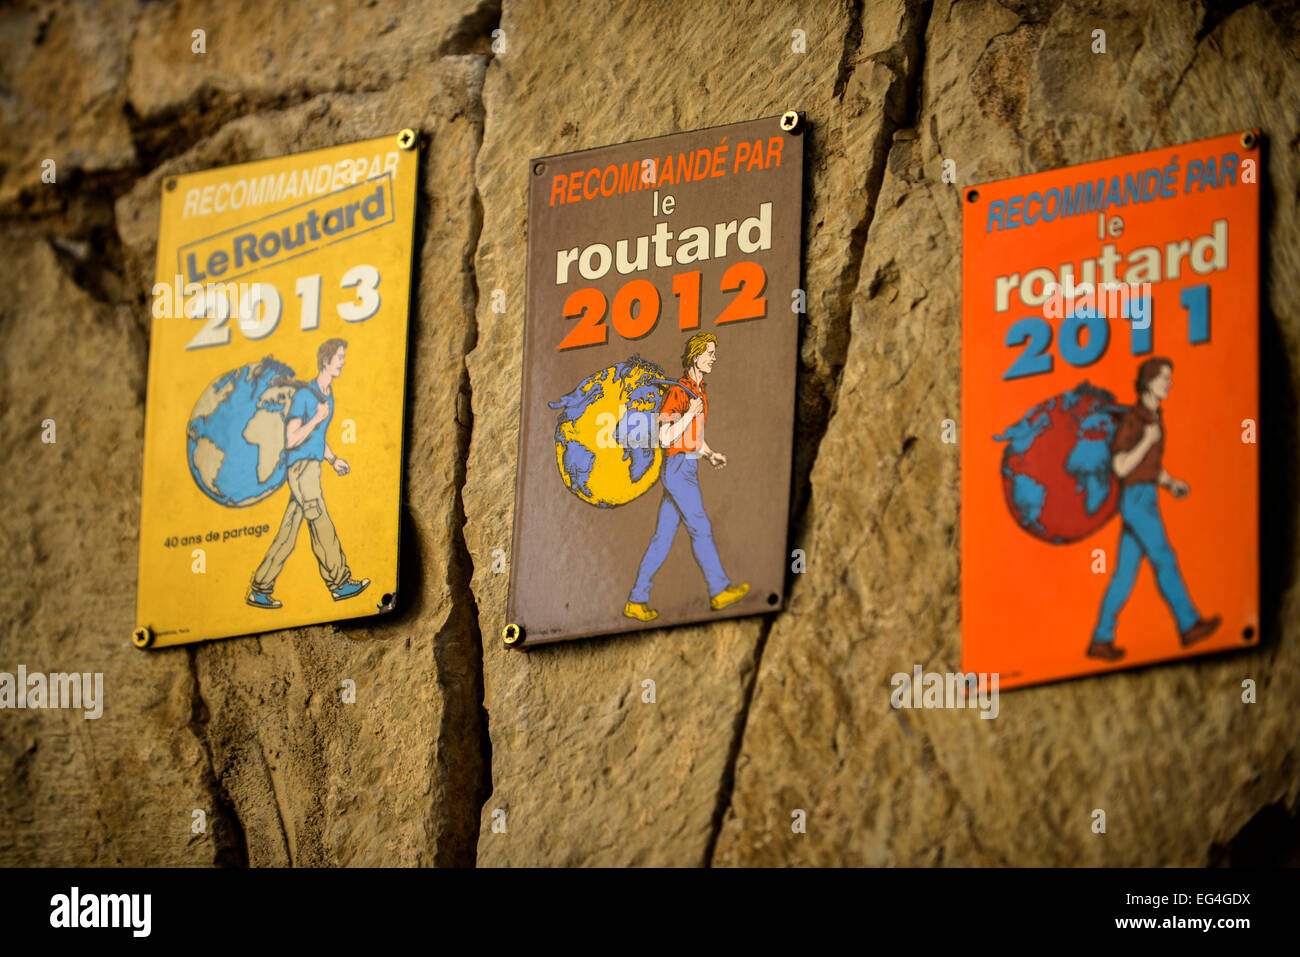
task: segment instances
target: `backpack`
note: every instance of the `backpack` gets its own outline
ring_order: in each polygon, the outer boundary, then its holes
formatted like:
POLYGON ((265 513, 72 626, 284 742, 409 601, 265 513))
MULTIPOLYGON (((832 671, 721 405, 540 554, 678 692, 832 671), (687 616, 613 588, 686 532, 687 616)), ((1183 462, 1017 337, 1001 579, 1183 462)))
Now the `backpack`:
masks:
POLYGON ((1066 544, 1083 539, 1105 525, 1117 510, 1119 483, 1112 469, 1111 443, 1120 420, 1132 408, 1118 404, 1113 394, 1084 381, 1074 388, 1038 403, 993 440, 1006 443, 1000 467, 1006 500, 1011 516, 1024 531, 1051 544, 1066 544))
POLYGON ((566 487, 581 500, 598 507, 616 507, 638 498, 656 483, 663 454, 658 445, 658 419, 668 388, 679 383, 668 378, 661 366, 635 355, 585 377, 573 390, 547 405, 558 412, 555 430, 558 469, 566 487), (602 437, 606 424, 597 429, 597 421, 587 419, 593 415, 612 426, 612 444, 602 437), (646 480, 653 469, 655 478, 646 480))

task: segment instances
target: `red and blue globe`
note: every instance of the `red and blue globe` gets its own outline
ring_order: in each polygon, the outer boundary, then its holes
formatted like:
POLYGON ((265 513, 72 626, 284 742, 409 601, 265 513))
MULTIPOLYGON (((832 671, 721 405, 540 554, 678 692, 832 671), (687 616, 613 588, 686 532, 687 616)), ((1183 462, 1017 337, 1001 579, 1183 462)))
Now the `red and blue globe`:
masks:
POLYGON ((1004 494, 1012 517, 1027 533, 1050 544, 1066 544, 1086 538, 1105 524, 1117 510, 1119 484, 1111 466, 1110 446, 1118 416, 1127 410, 1117 405, 1114 394, 1086 383, 1039 403, 993 440, 1006 443, 1001 465, 1004 494))

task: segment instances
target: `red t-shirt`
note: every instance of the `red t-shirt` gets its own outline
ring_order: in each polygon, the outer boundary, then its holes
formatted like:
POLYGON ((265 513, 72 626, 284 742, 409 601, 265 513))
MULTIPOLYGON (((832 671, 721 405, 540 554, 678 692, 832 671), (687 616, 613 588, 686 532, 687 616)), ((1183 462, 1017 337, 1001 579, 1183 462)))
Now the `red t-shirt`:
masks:
POLYGON ((661 407, 659 418, 660 425, 677 422, 688 412, 690 403, 696 396, 703 400, 702 410, 693 418, 677 440, 665 450, 668 455, 698 450, 708 411, 708 401, 703 382, 697 385, 688 378, 684 377, 679 380, 679 385, 670 388, 661 407))
POLYGON ((1130 451, 1139 444, 1146 425, 1159 423, 1161 430, 1160 436, 1133 470, 1120 481, 1123 486, 1130 486, 1138 483, 1157 482, 1161 472, 1165 438, 1163 418, 1160 410, 1153 414, 1140 401, 1121 420, 1110 445, 1112 454, 1130 451))

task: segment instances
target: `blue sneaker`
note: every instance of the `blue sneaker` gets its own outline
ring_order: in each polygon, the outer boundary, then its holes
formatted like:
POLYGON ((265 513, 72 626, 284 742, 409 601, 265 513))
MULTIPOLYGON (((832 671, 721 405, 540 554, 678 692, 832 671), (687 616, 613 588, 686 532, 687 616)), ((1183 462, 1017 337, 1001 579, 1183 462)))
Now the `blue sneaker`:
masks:
POLYGON ((268 609, 277 609, 282 607, 282 603, 268 594, 264 594, 250 590, 247 596, 246 600, 249 605, 256 607, 268 609))
POLYGON ((331 589, 331 593, 335 602, 353 597, 361 593, 370 583, 369 578, 360 580, 350 580, 336 589, 331 589))

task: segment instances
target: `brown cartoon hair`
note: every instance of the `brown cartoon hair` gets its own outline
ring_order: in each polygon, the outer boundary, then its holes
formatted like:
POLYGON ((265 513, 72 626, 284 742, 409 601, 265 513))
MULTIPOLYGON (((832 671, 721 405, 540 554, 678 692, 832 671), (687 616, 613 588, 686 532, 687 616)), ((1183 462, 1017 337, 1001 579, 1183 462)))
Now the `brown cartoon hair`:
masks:
POLYGON ((693 362, 704 352, 709 343, 717 343, 717 336, 710 333, 697 333, 689 338, 685 345, 682 358, 683 371, 689 371, 693 362))
POLYGON ((1174 363, 1167 357, 1153 357, 1146 360, 1139 366, 1136 381, 1136 389, 1139 397, 1145 394, 1150 383, 1167 367, 1172 371, 1174 363))
POLYGON ((325 366, 333 357, 340 348, 347 348, 347 341, 340 338, 332 338, 327 340, 319 347, 317 355, 317 364, 318 372, 323 370, 325 366))

